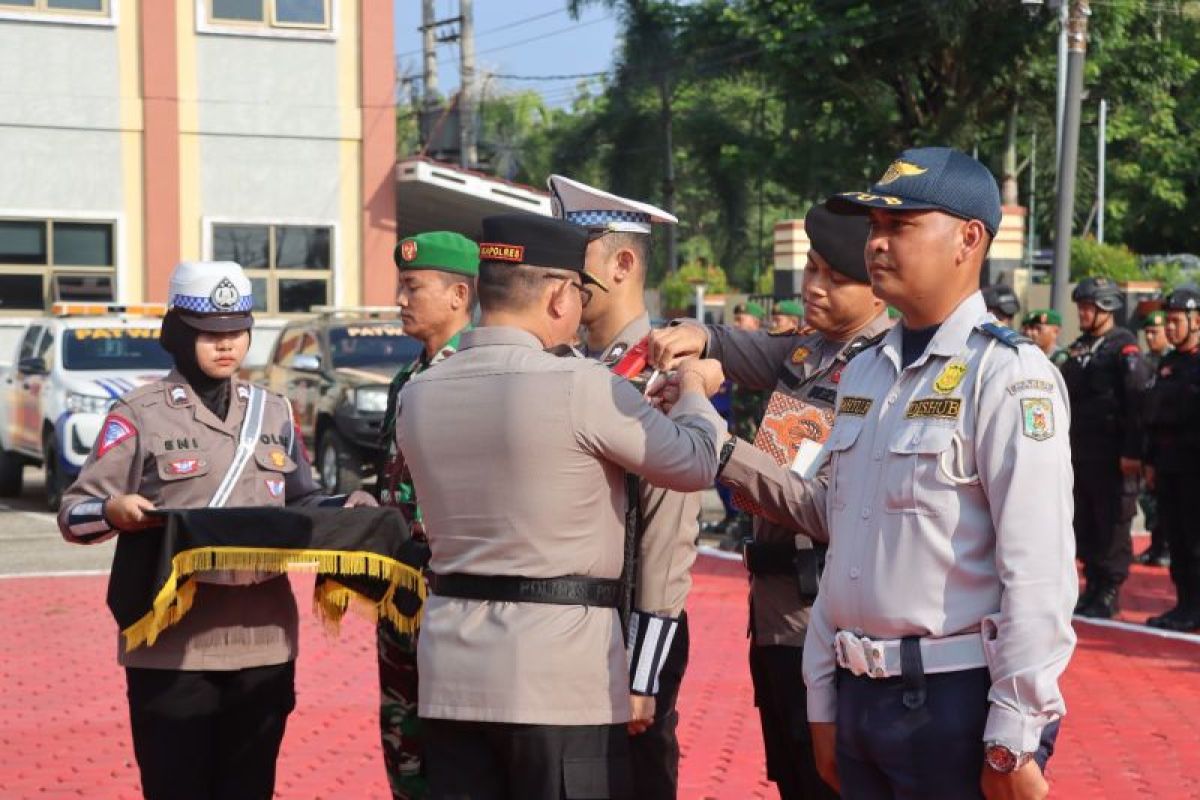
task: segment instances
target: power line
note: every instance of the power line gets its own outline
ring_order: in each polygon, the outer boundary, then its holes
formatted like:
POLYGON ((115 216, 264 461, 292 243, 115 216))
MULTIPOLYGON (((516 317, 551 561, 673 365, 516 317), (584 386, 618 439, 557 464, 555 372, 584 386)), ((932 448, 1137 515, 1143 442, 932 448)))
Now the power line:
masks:
POLYGON ((613 70, 604 70, 595 72, 553 75, 520 75, 497 73, 490 73, 492 78, 508 80, 527 81, 548 81, 571 80, 594 78, 611 74, 613 70))
MULTIPOLYGON (((564 8, 542 13, 516 20, 510 23, 475 33, 476 39, 484 36, 521 26, 550 17, 567 13, 568 9, 564 8)), ((418 55, 422 53, 422 49, 417 49, 398 53, 396 57, 403 57, 411 55, 418 55)))

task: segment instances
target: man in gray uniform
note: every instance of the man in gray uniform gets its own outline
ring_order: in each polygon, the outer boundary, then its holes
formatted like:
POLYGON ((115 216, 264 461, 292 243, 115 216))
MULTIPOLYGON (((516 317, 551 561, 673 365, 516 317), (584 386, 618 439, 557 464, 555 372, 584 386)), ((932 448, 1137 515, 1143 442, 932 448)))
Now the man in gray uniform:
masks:
MULTIPOLYGON (((684 397, 667 418, 649 405, 633 385, 592 360, 558 357, 544 350, 570 341, 597 280, 584 269, 589 232, 565 221, 518 214, 485 218, 478 289, 482 327, 464 334, 456 356, 412 379, 400 394, 396 437, 420 497, 431 548, 431 596, 425 609, 417 659, 421 676, 419 712, 426 725, 426 762, 432 797, 556 800, 563 797, 631 798, 627 731, 631 706, 625 642, 616 610, 621 594, 627 471, 675 491, 697 491, 712 484, 724 423, 704 397, 716 391, 723 377, 717 362, 693 360, 679 366, 684 397)), ((635 651, 662 622, 652 618, 629 644, 635 651)), ((657 678, 654 659, 639 660, 634 654, 650 686, 657 678)))
MULTIPOLYGON (((774 335, 719 326, 677 325, 653 334, 651 354, 656 366, 669 367, 681 356, 702 354, 719 360, 730 378, 749 389, 776 391, 758 435, 763 445, 787 457, 788 466, 808 458, 827 437, 833 422, 837 387, 847 362, 891 327, 885 304, 872 294, 863 254, 868 230, 865 218, 835 215, 822 206, 814 206, 805 218, 805 231, 812 245, 804 271, 803 291, 808 323, 817 331, 806 335, 774 335)), ((768 778, 776 783, 782 800, 799 800, 835 796, 820 778, 813 763, 803 683, 799 681, 804 638, 827 536, 824 531, 814 532, 818 545, 788 520, 769 515, 754 517, 753 539, 744 543, 744 558, 751 575, 750 666, 766 752, 768 778)))
MULTIPOLYGON (((677 795, 680 750, 676 732, 678 721, 676 703, 689 655, 689 632, 684 607, 691 584, 690 570, 696 558, 701 498, 700 493, 676 493, 638 480, 637 539, 638 554, 634 596, 635 624, 644 630, 649 619, 657 618, 665 647, 661 657, 656 646, 643 646, 639 652, 650 658, 663 658, 657 688, 635 680, 641 671, 631 663, 634 698, 654 697, 653 722, 630 742, 635 788, 640 800, 674 799, 677 795)), ((584 227, 591 236, 585 260, 586 271, 603 282, 608 291, 596 293, 582 312, 584 354, 610 367, 651 333, 650 318, 645 306, 645 281, 649 263, 653 223, 676 224, 676 217, 653 206, 613 195, 556 174, 548 179, 555 216, 584 227)))
POLYGON ((870 214, 871 228, 866 254, 874 292, 903 313, 902 324, 847 366, 839 385, 836 422, 826 445, 829 468, 810 481, 776 468, 756 449, 737 443, 721 476, 752 493, 759 502, 809 530, 829 530, 831 546, 804 647, 804 672, 817 763, 826 779, 854 798, 1045 798, 1048 788, 1042 774, 1056 722, 1066 710, 1057 684, 1075 646, 1069 617, 1076 598, 1068 412, 1062 377, 1035 345, 993 321, 978 291, 979 272, 1001 217, 996 181, 980 162, 947 148, 904 151, 869 192, 847 192, 828 201, 835 210, 870 214))

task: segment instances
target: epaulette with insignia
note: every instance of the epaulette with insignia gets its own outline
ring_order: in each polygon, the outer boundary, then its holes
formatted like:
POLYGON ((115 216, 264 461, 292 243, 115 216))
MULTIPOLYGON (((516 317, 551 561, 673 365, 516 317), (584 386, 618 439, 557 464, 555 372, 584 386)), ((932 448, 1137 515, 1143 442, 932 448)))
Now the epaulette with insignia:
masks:
POLYGON ((978 330, 993 337, 1011 348, 1016 349, 1022 344, 1033 344, 1032 340, 1018 332, 994 322, 985 322, 978 325, 978 330))

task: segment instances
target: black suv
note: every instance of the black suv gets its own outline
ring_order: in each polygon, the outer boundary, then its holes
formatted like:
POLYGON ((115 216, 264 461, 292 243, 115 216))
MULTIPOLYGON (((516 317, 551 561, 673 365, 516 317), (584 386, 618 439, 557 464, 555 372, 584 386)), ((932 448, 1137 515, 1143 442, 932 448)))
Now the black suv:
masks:
POLYGON ((306 445, 313 454, 322 484, 332 492, 347 492, 359 487, 367 476, 373 473, 380 453, 380 437, 389 384, 399 368, 415 359, 421 351, 420 342, 404 334, 395 310, 353 309, 323 312, 315 318, 288 323, 281 332, 263 376, 263 384, 290 399, 306 445))

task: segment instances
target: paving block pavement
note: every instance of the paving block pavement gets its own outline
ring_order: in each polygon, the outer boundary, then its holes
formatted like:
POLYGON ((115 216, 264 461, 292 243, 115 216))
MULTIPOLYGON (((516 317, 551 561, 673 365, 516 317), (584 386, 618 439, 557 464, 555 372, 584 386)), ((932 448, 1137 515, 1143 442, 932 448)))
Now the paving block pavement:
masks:
MULTIPOLYGON (((0 796, 3 800, 76 798, 131 799, 141 797, 129 738, 123 676, 115 662, 116 629, 104 606, 105 576, 0 579, 0 796)), ((1064 798, 1200 798, 1200 637, 1183 641, 1083 623, 1077 625, 1080 646, 1063 682, 1070 712, 1049 770, 1053 796, 1064 798)), ((681 700, 681 799, 744 800, 778 797, 764 775, 758 723, 746 666, 746 581, 740 563, 702 556, 689 606, 693 650, 681 700)), ((368 624, 348 618, 339 639, 330 640, 315 620, 305 620, 298 671, 298 707, 290 720, 279 763, 278 797, 299 800, 388 797, 377 744, 374 638, 368 624)), ((1164 608, 1171 601, 1164 571, 1138 567, 1126 589, 1126 616, 1134 620, 1164 608)), ((313 580, 302 575, 293 579, 305 609, 313 580)))

